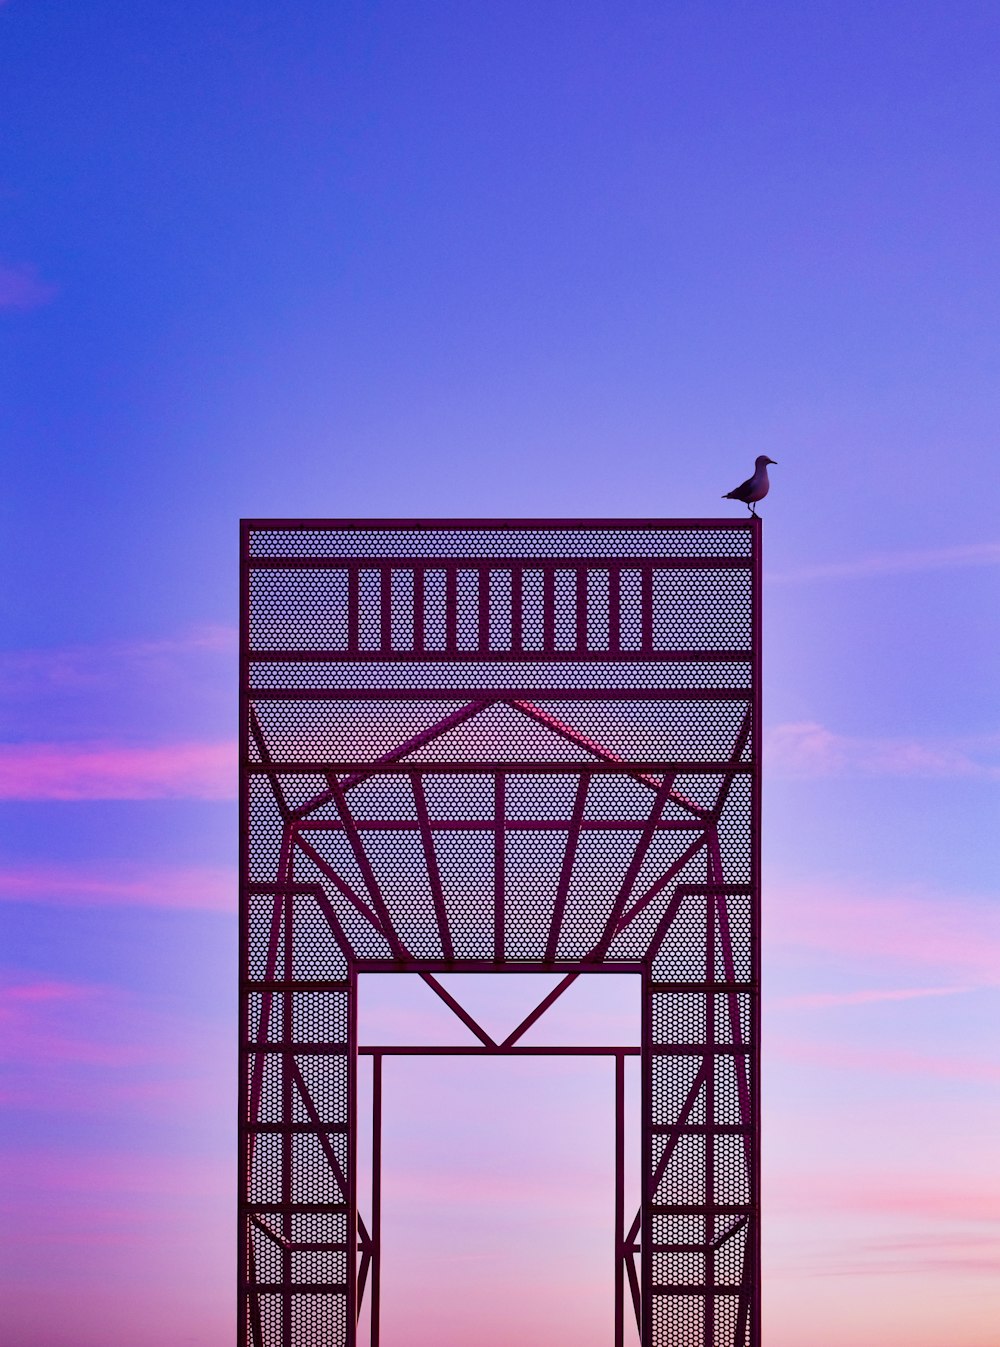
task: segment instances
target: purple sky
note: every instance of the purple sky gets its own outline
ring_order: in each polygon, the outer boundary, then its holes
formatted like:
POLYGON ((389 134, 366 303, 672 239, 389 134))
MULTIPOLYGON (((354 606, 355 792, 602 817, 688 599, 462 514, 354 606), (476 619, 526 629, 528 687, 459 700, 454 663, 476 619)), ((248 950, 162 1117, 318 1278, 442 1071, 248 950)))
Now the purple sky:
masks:
MULTIPOLYGON (((766 514, 765 1327, 769 1347, 992 1347, 1000 1317, 1000 1137, 997 633, 1000 472, 1000 13, 992 3, 696 3, 692 0, 326 0, 93 3, 0 2, 0 441, 5 448, 0 606, 0 1315, 12 1347, 210 1347, 233 1340, 236 521, 240 515, 695 515, 739 512, 721 498, 765 451, 778 460, 766 514)), ((478 1296, 490 1296, 496 1346, 603 1345, 610 1097, 593 1063, 479 1081, 471 1064, 389 1065, 387 1347, 423 1347, 400 1317, 405 1287, 424 1285, 426 1343, 469 1343, 478 1296), (444 1266, 464 1290, 453 1323, 435 1321, 434 1280, 444 1266)), ((370 989, 369 1024, 419 1026, 438 1012, 400 982, 370 989)), ((581 992, 577 1029, 618 1034, 625 1011, 581 992)), ((484 989, 499 1023, 516 1018, 520 992, 484 989)))

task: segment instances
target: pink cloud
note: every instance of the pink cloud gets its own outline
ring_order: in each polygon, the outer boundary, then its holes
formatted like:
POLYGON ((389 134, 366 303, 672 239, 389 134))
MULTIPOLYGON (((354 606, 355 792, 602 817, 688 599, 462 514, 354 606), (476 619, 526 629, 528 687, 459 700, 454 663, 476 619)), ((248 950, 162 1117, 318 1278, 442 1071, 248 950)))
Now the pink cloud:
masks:
POLYGON ((967 1174, 939 1172, 930 1178, 926 1172, 899 1174, 888 1177, 883 1173, 864 1170, 823 1172, 817 1170, 797 1171, 772 1167, 765 1181, 765 1194, 768 1204, 781 1211, 817 1210, 859 1213, 878 1216, 904 1216, 911 1232, 917 1221, 930 1224, 953 1222, 997 1224, 1000 1219, 1000 1181, 995 1173, 973 1178, 967 1174))
POLYGON ((771 1004, 786 1007, 821 1008, 884 1002, 891 1002, 934 997, 958 995, 969 990, 964 987, 934 987, 928 988, 864 989, 846 992, 815 993, 776 998, 771 1004))
MULTIPOLYGON (((202 1121, 210 1114, 223 1117, 230 1106, 234 1085, 204 1064, 200 1073, 174 1074, 157 1081, 131 1078, 150 1067, 148 1060, 131 1057, 97 1057, 85 1054, 71 1059, 64 1055, 38 1056, 38 1064, 45 1070, 32 1076, 23 1071, 21 1079, 0 1087, 0 1106, 9 1111, 23 1110, 57 1116, 62 1124, 81 1119, 106 1119, 113 1114, 120 1127, 147 1126, 149 1121, 162 1120, 165 1115, 184 1116, 202 1121)), ((165 1069, 157 1054, 156 1069, 165 1069)), ((170 1065, 176 1071, 179 1064, 174 1060, 170 1065)))
POLYGON ((29 264, 0 264, 0 309, 30 310, 48 303, 57 293, 56 287, 42 280, 33 266, 29 264))
POLYGON ((507 1172, 497 1175, 442 1172, 427 1174, 393 1172, 390 1177, 393 1203, 410 1203, 424 1210, 431 1204, 437 1209, 458 1209, 498 1211, 526 1206, 578 1207, 585 1210, 592 1206, 594 1188, 609 1183, 610 1168, 577 1166, 571 1174, 567 1166, 554 1174, 539 1161, 539 1167, 516 1177, 507 1172))
POLYGON ((940 1221, 932 1231, 903 1237, 873 1237, 852 1240, 850 1249, 844 1249, 832 1270, 841 1275, 878 1275, 888 1273, 924 1273, 932 1275, 955 1273, 985 1274, 995 1278, 1000 1262, 1000 1227, 993 1233, 977 1233, 965 1227, 956 1228, 940 1221))
POLYGON ((845 579, 1000 564, 1000 541, 969 544, 961 544, 946 548, 912 550, 873 555, 846 561, 808 565, 789 572, 769 572, 765 578, 772 583, 796 583, 828 579, 845 579))
POLYGON ((0 987, 0 1018, 4 1015, 6 1009, 21 1005, 76 1000, 83 996, 91 996, 96 988, 88 984, 78 984, 54 981, 0 987))
POLYGON ((22 901, 75 906, 133 906, 235 912, 237 881, 235 870, 224 866, 164 866, 110 862, 98 867, 91 865, 21 865, 0 868, 0 901, 22 901))
POLYGON ((121 1125, 131 1116, 162 1116, 164 1111, 186 1110, 194 1118, 225 1107, 225 1099, 231 1094, 229 1034, 212 1021, 151 1007, 143 997, 114 986, 26 979, 0 986, 0 1060, 3 1064, 0 1104, 54 1114, 61 1118, 114 1116, 121 1125))
POLYGON ((193 742, 138 746, 102 743, 10 743, 0 746, 0 799, 43 800, 143 799, 164 798, 233 799, 236 792, 236 746, 233 740, 213 742, 193 742))
POLYGON ((234 627, 222 624, 204 624, 174 635, 158 638, 0 652, 0 691, 9 694, 38 690, 39 684, 53 688, 71 688, 109 682, 124 677, 132 679, 169 665, 179 665, 203 655, 236 655, 238 634, 234 627))
MULTIPOLYGON (((926 1296, 949 1300, 960 1287, 966 1297, 970 1294, 969 1277, 987 1277, 994 1283, 1000 1259, 1000 1225, 988 1230, 985 1222, 933 1218, 907 1211, 852 1211, 840 1217, 824 1203, 825 1220, 792 1246, 784 1241, 773 1245, 765 1256, 770 1265, 765 1277, 771 1281, 783 1277, 803 1278, 907 1278, 926 1296), (883 1229, 888 1225, 896 1228, 897 1234, 872 1234, 873 1227, 883 1229)), ((929 1347, 965 1341, 956 1334, 954 1321, 922 1341, 929 1347)), ((882 1280, 882 1297, 896 1315, 904 1298, 912 1304, 912 1296, 882 1280)), ((976 1347, 992 1343, 991 1326, 996 1316, 988 1314, 976 1347)), ((919 1340, 908 1331, 902 1339, 878 1333, 877 1341, 914 1343, 919 1340)), ((866 1299, 880 1296, 871 1281, 857 1292, 866 1299)), ((855 1343, 859 1340, 850 1332, 838 1335, 837 1341, 855 1343)), ((972 1294, 988 1290, 985 1283, 972 1294)), ((866 1343, 876 1338, 861 1338, 866 1343)))
POLYGON ((147 741, 154 724, 156 741, 185 743, 215 735, 214 727, 225 722, 235 676, 236 632, 231 626, 201 626, 153 639, 112 641, 95 644, 20 649, 0 653, 0 740, 55 744, 78 740, 84 725, 88 745, 117 744, 135 747, 147 741))
POLYGON ((1000 984, 1000 903, 996 899, 933 892, 929 890, 873 887, 869 880, 863 884, 818 880, 800 883, 779 882, 764 886, 765 945, 769 950, 806 949, 847 956, 856 961, 876 959, 886 968, 933 969, 941 981, 975 985, 1000 984))
POLYGON ((220 653, 234 656, 238 649, 238 629, 231 624, 215 623, 204 623, 191 627, 175 635, 113 644, 108 648, 121 657, 151 657, 183 655, 195 652, 220 653))
MULTIPOLYGON (((939 1242, 937 1250, 921 1253, 914 1251, 890 1257, 879 1244, 868 1241, 855 1241, 851 1249, 832 1262, 828 1270, 829 1276, 862 1276, 883 1277, 888 1274, 916 1275, 920 1276, 950 1274, 979 1274, 995 1279, 1000 1259, 1000 1241, 994 1241, 992 1245, 979 1251, 966 1252, 967 1246, 961 1241, 939 1242)), ((983 1347, 993 1347, 987 1338, 983 1347)))
POLYGON ((897 1047, 875 1048, 821 1041, 815 1038, 801 1039, 770 1034, 768 1038, 769 1052, 774 1058, 812 1067, 826 1067, 854 1073, 859 1072, 984 1082, 1000 1082, 1000 1061, 958 1052, 938 1055, 897 1047))
POLYGON ((1000 1262, 1000 1227, 995 1233, 977 1234, 964 1230, 945 1231, 939 1228, 928 1234, 906 1238, 875 1238, 863 1240, 859 1253, 848 1270, 858 1275, 874 1272, 890 1272, 944 1274, 956 1272, 988 1275, 995 1278, 1000 1262))
POLYGON ((156 1207, 194 1205, 209 1199, 229 1199, 236 1183, 227 1164, 202 1157, 88 1151, 27 1145, 15 1151, 0 1152, 0 1212, 5 1208, 8 1215, 32 1213, 42 1239, 53 1244, 88 1239, 94 1219, 108 1227, 133 1220, 137 1214, 145 1223, 156 1221, 156 1207), (51 1199, 66 1213, 87 1216, 83 1224, 74 1221, 70 1227, 51 1221, 51 1199), (142 1203, 152 1199, 150 1208, 144 1212, 142 1203), (38 1195, 47 1199, 39 1208, 38 1195))
POLYGON ((37 1025, 51 1021, 53 1014, 60 1015, 66 1008, 105 994, 104 990, 93 985, 54 981, 39 981, 0 985, 0 1025, 4 1032, 0 1041, 0 1055, 8 1058, 19 1054, 20 1040, 26 1032, 30 1033, 37 1025))
POLYGON ((41 1064, 67 1063, 87 1067, 124 1067, 147 1064, 151 1060, 150 1045, 139 1037, 133 1041, 122 1040, 114 1009, 122 1001, 121 994, 112 989, 90 984, 40 982, 0 986, 0 1025, 3 1031, 0 1041, 0 1059, 28 1064, 34 1073, 41 1064), (101 1032, 99 1037, 90 1032, 96 1025, 101 1032))
POLYGON ((800 778, 866 776, 967 777, 1000 779, 1000 766, 996 761, 1000 743, 998 735, 956 740, 918 740, 854 737, 839 734, 812 720, 779 724, 771 729, 765 737, 765 770, 780 776, 800 778))

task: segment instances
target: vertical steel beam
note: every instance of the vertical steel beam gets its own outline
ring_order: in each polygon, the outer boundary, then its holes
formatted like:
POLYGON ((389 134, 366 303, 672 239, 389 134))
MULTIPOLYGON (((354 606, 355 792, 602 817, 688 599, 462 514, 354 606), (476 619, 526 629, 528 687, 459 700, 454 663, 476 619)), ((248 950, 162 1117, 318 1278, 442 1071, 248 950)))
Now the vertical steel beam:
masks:
POLYGON ((653 1182, 653 1009, 652 968, 648 965, 643 969, 641 993, 641 1098, 640 1273, 641 1347, 653 1347, 653 1250, 654 1236, 652 1207, 655 1197, 653 1182))
POLYGON ((347 598, 346 613, 347 635, 347 649, 349 653, 356 654, 360 647, 360 605, 359 600, 360 578, 360 568, 356 565, 350 565, 347 574, 347 598))
POLYGON ((379 630, 379 644, 382 652, 386 653, 392 651, 392 568, 386 564, 379 568, 380 613, 379 630))
POLYGON ((348 973, 347 1054, 347 1100, 346 1171, 347 1186, 346 1277, 346 1347, 357 1347, 358 1279, 357 1254, 359 1233, 357 1177, 357 1088, 358 1038, 358 976, 356 968, 352 965, 348 973))
POLYGON ((574 643, 576 650, 581 652, 587 650, 588 634, 588 567, 580 565, 575 568, 575 639, 574 643))
POLYGON ((505 774, 499 771, 494 778, 494 861, 493 948, 494 960, 499 964, 505 959, 505 854, 506 850, 505 827, 506 804, 505 799, 505 774))
POLYGON ((710 888, 705 897, 705 983, 705 1041, 709 1048, 704 1064, 705 1133, 704 1142, 704 1200, 706 1208, 703 1224, 704 1256, 704 1283, 707 1289, 703 1309, 703 1347, 715 1347, 716 1304, 715 1299, 715 1216, 716 1194, 715 1171, 715 1138, 716 1112, 715 1108, 716 1058, 713 1048, 717 1042, 717 1029, 715 1011, 715 993, 711 990, 716 980, 715 957, 716 926, 715 917, 716 899, 710 888))
POLYGON ((608 573, 608 652, 613 656, 618 654, 621 648, 620 639, 620 611, 621 567, 612 565, 608 573))
POLYGON ((418 565, 413 572, 413 628, 412 649, 417 654, 422 654, 425 650, 425 582, 426 568, 418 565))
POLYGON ((640 648, 645 653, 650 653, 653 649, 653 627, 654 607, 653 584, 653 569, 650 564, 646 563, 641 566, 640 595, 640 648))
POLYGON ((550 565, 543 568, 542 597, 542 647, 545 652, 550 653, 555 649, 555 567, 550 565))
MULTIPOLYGON (((281 1256, 281 1347, 292 1347, 292 1303, 293 1261, 291 1246, 293 1239, 293 1218, 289 1207, 293 1200, 294 1182, 294 1136, 289 1126, 294 1116, 294 1085, 292 1069, 292 1057, 294 1037, 293 1006, 293 992, 286 990, 281 993, 282 1022, 281 1027, 281 1120, 285 1125, 281 1135, 281 1198, 283 1205, 280 1224, 283 1241, 281 1256)), ((283 904, 282 979, 287 984, 293 980, 293 939, 295 910, 293 894, 290 885, 283 904)), ((294 879, 290 870, 288 880, 294 879)))
POLYGON ((511 653, 516 656, 523 652, 523 568, 519 566, 514 566, 511 573, 511 653))
MULTIPOLYGON (((254 1280, 251 1257, 248 1209, 249 1193, 250 1118, 248 1080, 251 1064, 245 1045, 249 1042, 249 996, 248 992, 250 913, 248 900, 244 898, 238 905, 238 1050, 237 1098, 239 1138, 237 1149, 237 1187, 239 1215, 237 1237, 237 1347, 249 1347, 248 1282, 254 1280)), ((250 526, 244 519, 240 526, 239 636, 239 749, 241 763, 248 757, 250 711, 250 526)), ((245 887, 249 882, 250 808, 250 777, 240 769, 238 785, 239 835, 238 840, 240 885, 245 887)))
POLYGON ((615 1200, 614 1223, 614 1347, 624 1347, 625 1239, 625 1058, 621 1052, 615 1055, 615 1200))
POLYGON ((445 607, 446 649, 450 654, 458 651, 458 565, 447 565, 445 573, 446 598, 445 607))
POLYGON ((372 1058, 373 1077, 372 1130, 372 1183, 371 1236, 372 1252, 370 1306, 370 1347, 379 1347, 380 1333, 381 1247, 382 1123, 382 1079, 383 1059, 381 1053, 375 1053, 372 1058))
POLYGON ((478 569, 477 574, 478 601, 477 638, 474 646, 480 651, 488 651, 490 643, 490 568, 482 564, 478 569))
POLYGON ((752 896, 751 901, 751 933, 752 1095, 753 1129, 752 1168, 750 1176, 752 1215, 746 1238, 753 1241, 750 1347, 762 1347, 761 1299, 761 1002, 761 914, 762 730, 762 521, 756 517, 752 523, 751 541, 752 553, 751 641, 752 657, 752 732, 755 769, 751 779, 750 855, 752 896))

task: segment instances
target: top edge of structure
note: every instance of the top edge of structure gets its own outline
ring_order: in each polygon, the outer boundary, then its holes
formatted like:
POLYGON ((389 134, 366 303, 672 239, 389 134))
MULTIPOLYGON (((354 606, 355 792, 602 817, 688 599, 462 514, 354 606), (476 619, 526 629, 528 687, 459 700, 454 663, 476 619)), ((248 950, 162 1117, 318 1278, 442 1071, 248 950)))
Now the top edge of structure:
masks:
POLYGON ((245 554, 250 558, 367 557, 448 557, 474 560, 552 558, 585 561, 589 558, 750 558, 759 538, 760 520, 704 519, 352 519, 249 519, 242 521, 245 554))
POLYGON ((291 530, 427 530, 559 530, 602 529, 623 530, 748 530, 763 521, 751 518, 661 518, 609 517, 587 518, 439 518, 431 517, 409 518, 381 518, 352 517, 348 518, 245 518, 240 521, 250 531, 291 530))

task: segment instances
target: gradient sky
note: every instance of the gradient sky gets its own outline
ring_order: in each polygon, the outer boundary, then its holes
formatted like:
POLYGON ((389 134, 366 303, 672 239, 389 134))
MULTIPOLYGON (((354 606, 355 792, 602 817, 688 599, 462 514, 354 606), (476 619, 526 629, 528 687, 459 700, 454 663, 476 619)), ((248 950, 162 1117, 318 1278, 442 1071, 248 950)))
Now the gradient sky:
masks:
MULTIPOLYGON (((986 2, 595 0, 131 0, 0 2, 0 442, 4 447, 0 608, 0 1208, 0 1318, 9 1347, 212 1347, 233 1340, 235 657, 238 516, 730 515, 741 508, 719 499, 764 451, 779 461, 766 507, 765 1322, 767 1347, 994 1347, 1000 1315, 1000 933, 996 623, 1000 558, 1000 10, 986 2)), ((435 1347, 465 1347, 478 1295, 493 1296, 494 1347, 604 1344, 610 1098, 593 1063, 478 1081, 474 1066, 387 1066, 388 1347, 423 1347, 399 1318, 403 1289, 422 1283, 435 1347), (457 1321, 438 1324, 435 1288, 444 1262, 462 1288, 457 1321), (443 1203, 416 1253, 411 1236, 433 1190, 443 1203), (534 1280, 518 1305, 496 1290, 516 1274, 534 1280), (461 1259, 443 1243, 443 1223, 461 1234, 461 1259), (527 1123, 498 1104, 530 1101, 527 1123)), ((381 1034, 437 1013, 398 983, 371 989, 368 1025, 381 1034)), ((574 1023, 618 1037, 625 1004, 592 1002, 574 1023)), ((513 1023, 523 989, 489 1012, 513 1023)))

